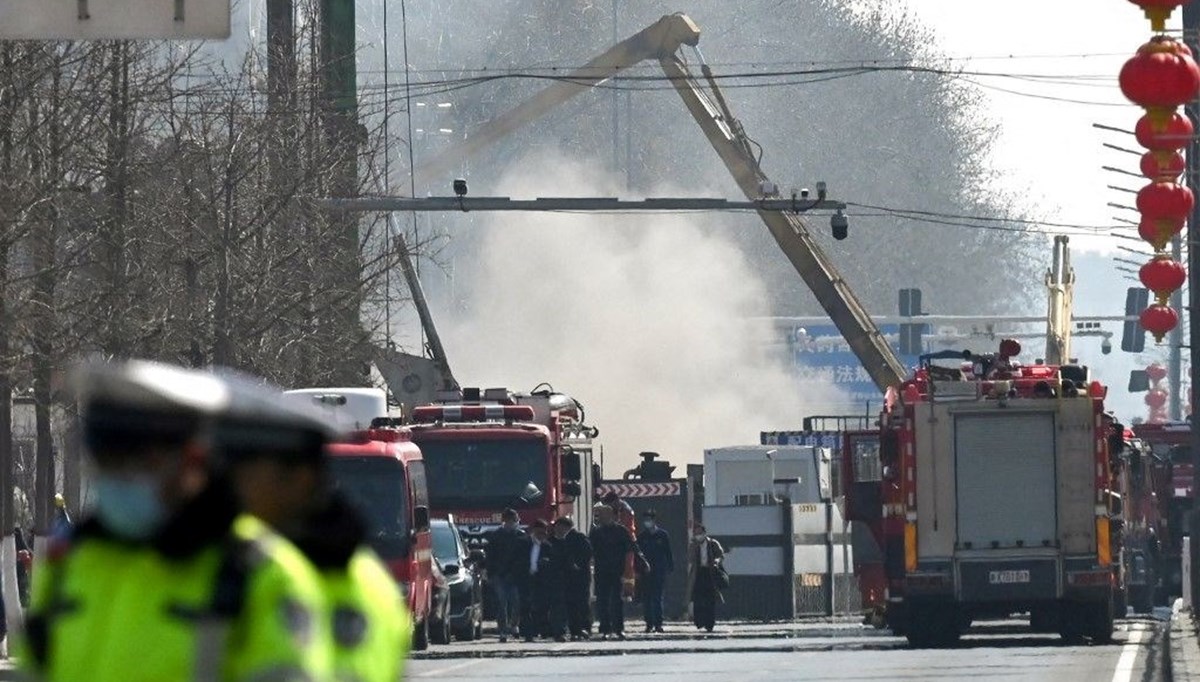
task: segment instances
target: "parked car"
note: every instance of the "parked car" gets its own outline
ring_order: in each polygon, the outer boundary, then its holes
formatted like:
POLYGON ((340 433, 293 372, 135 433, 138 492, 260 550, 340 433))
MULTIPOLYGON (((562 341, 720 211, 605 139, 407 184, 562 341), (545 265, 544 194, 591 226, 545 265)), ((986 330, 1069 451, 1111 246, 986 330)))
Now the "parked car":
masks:
POLYGON ((431 522, 433 554, 447 580, 450 596, 450 622, 454 635, 461 640, 472 640, 481 637, 484 616, 482 568, 482 552, 469 552, 457 527, 451 519, 435 519, 431 522))

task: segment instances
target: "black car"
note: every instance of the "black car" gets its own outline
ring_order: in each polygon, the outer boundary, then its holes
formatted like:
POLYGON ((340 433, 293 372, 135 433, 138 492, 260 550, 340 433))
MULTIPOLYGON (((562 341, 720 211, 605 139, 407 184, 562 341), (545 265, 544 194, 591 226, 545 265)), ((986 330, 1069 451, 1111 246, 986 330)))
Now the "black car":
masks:
POLYGON ((481 636, 483 619, 483 585, 481 571, 481 557, 478 552, 469 552, 456 526, 451 519, 433 519, 432 524, 433 553, 445 576, 450 594, 450 625, 456 637, 462 640, 472 640, 481 636))

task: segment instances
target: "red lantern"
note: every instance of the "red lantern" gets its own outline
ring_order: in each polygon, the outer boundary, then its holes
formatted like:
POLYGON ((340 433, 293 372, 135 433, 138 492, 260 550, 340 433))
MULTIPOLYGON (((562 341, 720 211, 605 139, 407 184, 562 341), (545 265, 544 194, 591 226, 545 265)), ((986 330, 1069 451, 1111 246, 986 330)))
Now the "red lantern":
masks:
POLYGON ((1156 388, 1150 390, 1145 397, 1145 403, 1150 407, 1155 410, 1161 409, 1166 404, 1168 397, 1166 391, 1156 388))
POLYGON ((1120 71, 1119 80, 1121 90, 1129 100, 1149 110, 1150 115, 1165 120, 1169 118, 1170 111, 1194 99, 1200 90, 1200 68, 1188 53, 1180 49, 1180 44, 1164 36, 1157 36, 1139 49, 1138 53, 1127 61, 1120 71))
POLYGON ((1170 17, 1176 7, 1183 5, 1188 0, 1129 0, 1134 4, 1142 8, 1147 19, 1151 21, 1152 29, 1157 32, 1162 32, 1166 30, 1165 24, 1170 17))
POLYGON ((1194 196, 1189 188, 1170 182, 1155 182, 1145 186, 1138 192, 1137 201, 1137 208, 1144 218, 1159 219, 1185 220, 1190 214, 1194 205, 1194 196))
POLYGON ((1157 363, 1149 365, 1146 369, 1146 374, 1150 381, 1156 384, 1166 378, 1167 374, 1167 370, 1161 365, 1157 363))
POLYGON ((1177 234, 1181 232, 1185 222, 1185 218, 1159 219, 1143 218, 1138 226, 1139 236, 1144 240, 1153 245, 1156 251, 1162 251, 1170 240, 1177 234))
POLYGON ((1153 334, 1157 342, 1161 343, 1164 336, 1178 324, 1178 315, 1175 310, 1167 306, 1159 304, 1152 304, 1140 313, 1140 323, 1143 328, 1153 334))
POLYGON ((1186 271, 1182 265, 1165 255, 1159 255, 1141 267, 1139 274, 1141 282, 1149 289, 1154 292, 1160 305, 1165 305, 1172 293, 1182 287, 1186 279, 1186 271))
POLYGON ((1187 145, 1194 132, 1194 127, 1187 117, 1175 112, 1164 120, 1150 115, 1144 115, 1137 123, 1134 131, 1138 143, 1145 148, 1154 151, 1171 151, 1181 149, 1187 145))
POLYGON ((1151 151, 1144 154, 1141 159, 1140 168, 1143 175, 1153 180, 1172 182, 1186 170, 1186 162, 1184 156, 1177 151, 1151 151))

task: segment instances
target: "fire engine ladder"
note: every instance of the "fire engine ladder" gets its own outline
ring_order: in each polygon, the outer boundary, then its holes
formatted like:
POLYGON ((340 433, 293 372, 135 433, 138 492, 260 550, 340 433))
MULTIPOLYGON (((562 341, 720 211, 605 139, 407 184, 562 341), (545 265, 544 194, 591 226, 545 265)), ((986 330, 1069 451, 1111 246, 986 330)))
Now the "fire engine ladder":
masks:
MULTIPOLYGON (((700 64, 712 96, 703 89, 678 53, 683 45, 698 46, 700 30, 685 14, 664 15, 659 21, 613 47, 512 110, 492 120, 454 148, 418 168, 416 172, 428 177, 458 166, 465 159, 582 92, 604 82, 626 68, 647 59, 655 58, 748 200, 762 199, 762 187, 771 186, 740 123, 731 113, 707 65, 700 64)), ((760 218, 880 390, 899 385, 908 373, 876 325, 797 214, 758 211, 760 218)))

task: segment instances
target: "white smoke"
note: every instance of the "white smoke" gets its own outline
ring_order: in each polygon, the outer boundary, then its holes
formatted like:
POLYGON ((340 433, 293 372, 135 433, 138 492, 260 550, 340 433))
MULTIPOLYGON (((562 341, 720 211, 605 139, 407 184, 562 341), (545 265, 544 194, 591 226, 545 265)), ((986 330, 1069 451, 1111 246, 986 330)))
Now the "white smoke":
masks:
MULTIPOLYGON (((657 451, 677 465, 702 461, 703 448, 757 442, 761 430, 798 428, 807 406, 837 402, 832 385, 807 385, 802 393, 781 362, 772 360, 763 342, 772 337, 767 322, 757 319, 769 315, 763 283, 734 243, 698 214, 613 216, 546 213, 496 213, 484 218, 478 262, 458 263, 456 287, 466 301, 464 313, 451 319, 446 336, 457 376, 468 385, 503 386, 524 391, 545 380, 585 404, 589 422, 600 429, 608 477, 636 464, 639 451, 657 451)), ((558 196, 616 196, 619 192, 613 179, 582 163, 542 155, 517 162, 501 182, 500 193, 513 197, 558 196)), ((745 217, 758 230, 757 217, 745 217)))

